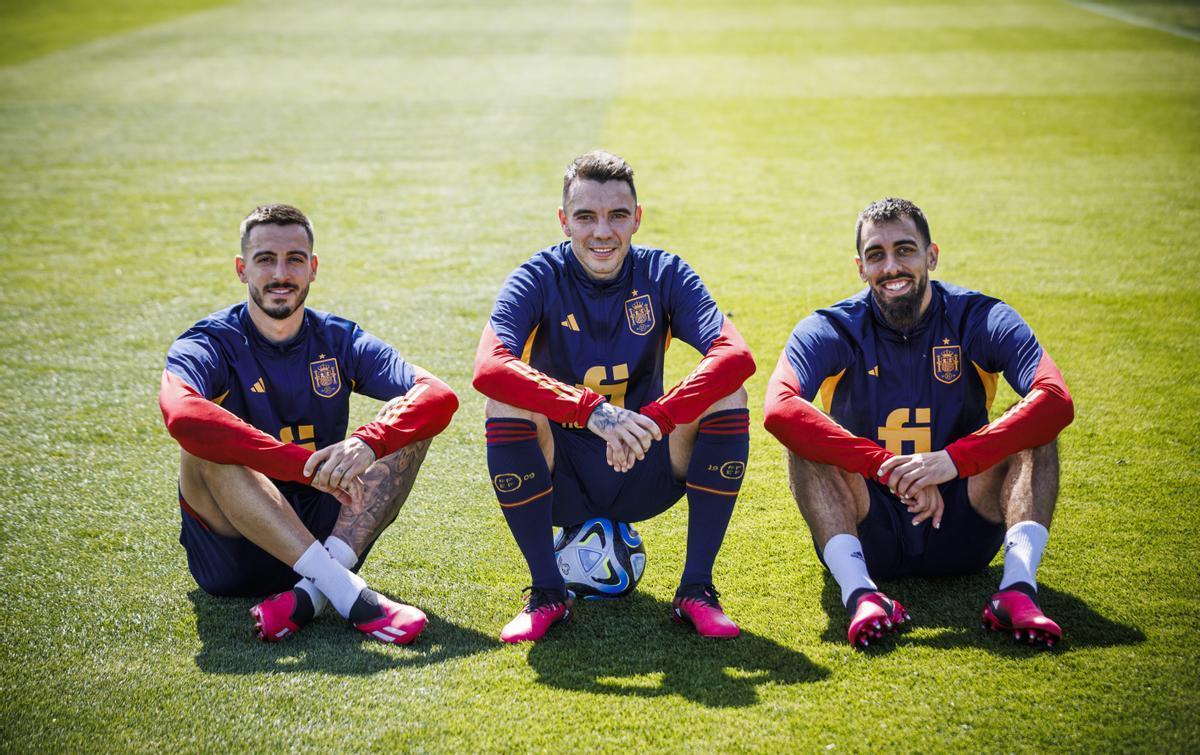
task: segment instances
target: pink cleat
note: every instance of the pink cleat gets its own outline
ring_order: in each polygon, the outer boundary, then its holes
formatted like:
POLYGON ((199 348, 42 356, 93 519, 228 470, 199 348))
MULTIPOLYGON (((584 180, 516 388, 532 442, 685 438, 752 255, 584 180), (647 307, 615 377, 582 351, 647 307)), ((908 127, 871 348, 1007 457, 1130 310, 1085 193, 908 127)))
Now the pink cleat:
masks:
POLYGON ((365 587, 350 611, 349 621, 358 630, 384 643, 406 645, 412 643, 424 628, 427 622, 427 615, 418 608, 394 601, 365 587))
POLYGON ((870 638, 881 639, 884 635, 898 631, 903 624, 911 620, 907 610, 899 603, 890 599, 880 591, 857 590, 851 597, 851 603, 855 606, 848 630, 847 637, 851 645, 857 648, 868 647, 870 638))
POLYGON ((680 587, 672 604, 673 612, 673 620, 677 623, 690 623, 701 637, 718 638, 727 639, 737 637, 740 631, 738 626, 728 618, 718 600, 719 594, 712 585, 694 584, 680 587))
POLYGON ((1031 645, 1043 644, 1047 647, 1052 647, 1061 640, 1062 631, 1058 624, 1043 614, 1037 602, 1035 588, 1027 583, 1019 582, 992 595, 985 606, 982 617, 983 627, 995 631, 1012 632, 1014 640, 1026 642, 1031 645))
POLYGON ((314 619, 314 609, 310 596, 302 589, 294 588, 291 590, 270 596, 250 609, 250 615, 255 618, 258 638, 268 642, 276 642, 298 631, 314 619))
POLYGON ((573 594, 569 591, 550 590, 534 587, 529 589, 527 604, 503 629, 500 635, 501 640, 508 643, 541 640, 552 625, 561 621, 567 621, 572 617, 573 601, 573 594))

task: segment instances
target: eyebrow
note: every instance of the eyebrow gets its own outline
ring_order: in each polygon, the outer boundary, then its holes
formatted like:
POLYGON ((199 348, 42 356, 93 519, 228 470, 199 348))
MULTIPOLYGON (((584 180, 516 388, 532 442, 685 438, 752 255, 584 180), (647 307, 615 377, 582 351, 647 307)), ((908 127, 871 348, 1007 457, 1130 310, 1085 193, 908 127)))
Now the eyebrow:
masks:
MULTIPOLYGON (((278 254, 274 250, 266 249, 255 250, 251 255, 251 259, 257 259, 263 255, 274 255, 278 254)), ((294 249, 281 253, 284 255, 301 254, 308 258, 309 252, 302 249, 294 249)))
MULTIPOLYGON (((919 243, 915 240, 910 238, 902 238, 895 241, 893 245, 895 247, 905 245, 910 245, 919 247, 919 243)), ((877 242, 868 246, 864 247, 863 252, 865 254, 870 251, 880 250, 883 249, 883 245, 877 242)))

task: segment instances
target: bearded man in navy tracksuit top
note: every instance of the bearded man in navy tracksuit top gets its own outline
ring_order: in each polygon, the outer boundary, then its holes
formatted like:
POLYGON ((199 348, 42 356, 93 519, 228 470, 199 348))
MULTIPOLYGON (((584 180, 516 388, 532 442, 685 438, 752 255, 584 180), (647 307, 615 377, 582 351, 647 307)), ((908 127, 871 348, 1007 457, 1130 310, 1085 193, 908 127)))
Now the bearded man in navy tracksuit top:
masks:
POLYGON ((791 488, 823 561, 837 581, 851 619, 847 639, 860 647, 909 620, 905 608, 878 591, 872 579, 961 573, 984 568, 1005 542, 1004 577, 984 608, 983 623, 1032 643, 1055 644, 1062 630, 1041 612, 1036 593, 1036 571, 1045 546, 1058 491, 1057 435, 1073 420, 1073 403, 1060 371, 1022 318, 1006 303, 978 292, 928 279, 939 258, 924 213, 909 201, 890 198, 873 203, 861 213, 856 227, 857 270, 868 287, 856 295, 807 317, 796 326, 768 386, 765 427, 789 448, 791 488), (988 418, 999 375, 1023 398, 993 422, 988 418), (810 403, 820 394, 827 416, 810 403))
POLYGON ((235 271, 248 290, 248 300, 209 315, 180 336, 169 349, 158 399, 169 432, 182 448, 179 481, 181 537, 191 573, 202 588, 214 595, 257 596, 275 593, 251 609, 261 639, 274 642, 300 630, 330 604, 357 629, 385 643, 409 644, 426 625, 425 613, 372 591, 357 573, 377 537, 393 521, 409 493, 432 438, 447 426, 458 402, 450 387, 350 321, 303 306, 318 268, 311 223, 303 213, 289 205, 265 205, 252 212, 241 224, 241 254, 235 258, 235 271), (351 391, 386 402, 375 419, 346 436, 351 391))
POLYGON ((565 173, 559 221, 568 240, 538 252, 507 278, 498 297, 476 354, 474 386, 487 396, 487 464, 504 517, 530 568, 532 585, 527 605, 500 633, 506 642, 539 640, 551 625, 571 615, 572 601, 554 559, 552 524, 568 527, 596 516, 631 522, 650 518, 669 508, 686 492, 689 508, 686 564, 673 605, 674 617, 707 637, 733 637, 739 631, 719 604, 711 573, 745 472, 749 436, 744 381, 755 371, 752 356, 731 321, 722 314, 699 277, 683 260, 662 250, 630 245, 642 217, 630 167, 619 156, 593 151, 575 160, 565 173), (681 383, 663 393, 663 355, 672 338, 688 343, 703 355, 699 364, 681 383))

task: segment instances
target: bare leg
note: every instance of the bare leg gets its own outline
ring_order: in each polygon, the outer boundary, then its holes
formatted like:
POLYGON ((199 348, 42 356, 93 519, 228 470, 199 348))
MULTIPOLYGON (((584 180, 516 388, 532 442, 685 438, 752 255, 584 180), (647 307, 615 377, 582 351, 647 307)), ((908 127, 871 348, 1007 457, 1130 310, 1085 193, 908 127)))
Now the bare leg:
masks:
POLYGON ((359 556, 393 522, 410 494, 417 474, 431 444, 431 439, 417 441, 374 463, 360 477, 358 494, 354 505, 342 507, 331 534, 348 544, 359 556))
POLYGON ((288 502, 266 476, 242 466, 215 464, 181 451, 180 485, 184 499, 213 532, 226 537, 243 536, 285 564, 294 564, 316 539, 306 528, 288 502))
POLYGON ((1059 462, 1056 440, 1046 445, 1018 452, 994 467, 968 480, 968 492, 972 507, 984 518, 1010 527, 1022 521, 1033 521, 1048 529, 1055 509, 1059 486, 1059 462))
POLYGON ((869 497, 866 482, 860 475, 849 473, 836 467, 803 459, 789 451, 789 480, 792 493, 815 541, 821 549, 837 534, 857 535, 857 524, 866 518, 869 508, 869 497))
POLYGON ((982 620, 985 627, 1012 633, 1014 639, 1032 644, 1054 645, 1063 636, 1060 626, 1045 615, 1038 604, 1036 575, 1049 535, 1048 530, 1056 503, 1059 484, 1059 464, 1056 441, 1046 445, 1017 452, 995 467, 969 480, 968 490, 972 505, 983 517, 1006 526, 1004 568, 998 591, 986 602, 982 620))

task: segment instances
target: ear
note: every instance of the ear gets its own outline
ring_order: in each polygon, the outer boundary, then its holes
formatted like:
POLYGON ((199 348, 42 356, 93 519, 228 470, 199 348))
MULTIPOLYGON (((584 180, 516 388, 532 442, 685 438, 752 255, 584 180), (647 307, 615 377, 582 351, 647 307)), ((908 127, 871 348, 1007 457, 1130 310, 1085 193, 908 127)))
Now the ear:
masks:
POLYGON ((311 256, 310 264, 311 264, 311 280, 315 280, 319 263, 317 255, 314 252, 311 256))
POLYGON ((927 250, 928 260, 928 269, 932 271, 936 269, 938 261, 939 251, 939 246, 935 243, 931 243, 927 250))
POLYGON ((558 207, 558 217, 562 231, 568 238, 572 236, 568 225, 566 213, 564 207, 558 207))
POLYGON ((641 204, 636 204, 635 211, 633 217, 633 228, 630 234, 636 233, 640 226, 642 217, 643 209, 641 204))
POLYGON ((235 267, 235 271, 239 279, 243 283, 248 283, 245 272, 245 259, 240 255, 234 256, 235 267))
POLYGON ((864 271, 863 263, 861 258, 862 257, 856 254, 854 258, 855 264, 856 264, 860 279, 864 282, 867 282, 867 277, 864 271))

